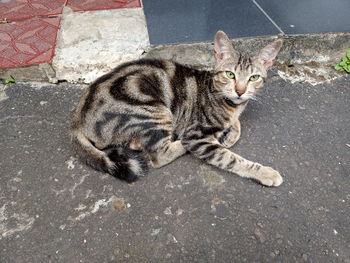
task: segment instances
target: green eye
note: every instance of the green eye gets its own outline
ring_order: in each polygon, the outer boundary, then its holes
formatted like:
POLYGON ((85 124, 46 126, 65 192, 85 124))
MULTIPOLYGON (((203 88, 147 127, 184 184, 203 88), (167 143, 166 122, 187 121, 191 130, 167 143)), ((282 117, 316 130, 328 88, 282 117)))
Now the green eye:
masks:
POLYGON ((235 74, 234 73, 230 71, 226 71, 226 74, 228 78, 233 79, 235 78, 235 74))
POLYGON ((260 77, 260 75, 252 75, 249 80, 252 81, 257 81, 260 77))

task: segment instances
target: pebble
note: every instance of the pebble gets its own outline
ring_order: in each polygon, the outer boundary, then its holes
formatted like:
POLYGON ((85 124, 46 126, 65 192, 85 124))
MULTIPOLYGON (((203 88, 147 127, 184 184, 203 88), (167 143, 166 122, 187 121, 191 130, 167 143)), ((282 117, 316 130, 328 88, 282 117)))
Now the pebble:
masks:
POLYGON ((123 199, 117 199, 113 201, 113 205, 114 209, 118 211, 122 211, 126 209, 127 208, 127 204, 126 206, 125 203, 123 199))
POLYGON ((179 216, 183 214, 184 210, 180 209, 178 209, 176 213, 177 216, 179 216))
POLYGON ((159 229, 153 229, 151 235, 152 236, 158 235, 160 233, 161 229, 162 228, 157 228, 159 229))
POLYGON ((166 215, 172 215, 171 207, 167 207, 164 211, 163 213, 166 215))
POLYGON ((266 240, 265 236, 263 234, 260 230, 259 228, 256 228, 254 232, 255 237, 261 242, 259 243, 264 243, 266 240))

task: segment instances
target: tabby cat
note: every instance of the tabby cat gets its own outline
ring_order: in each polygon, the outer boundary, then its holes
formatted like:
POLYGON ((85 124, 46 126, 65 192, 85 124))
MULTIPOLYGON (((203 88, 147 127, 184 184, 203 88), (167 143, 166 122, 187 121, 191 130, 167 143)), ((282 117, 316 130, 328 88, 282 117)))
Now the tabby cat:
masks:
POLYGON ((214 49, 216 64, 213 72, 197 70, 171 61, 151 59, 143 59, 123 64, 98 79, 87 88, 74 113, 71 128, 72 141, 77 152, 84 161, 95 168, 131 183, 146 173, 149 164, 155 168, 162 167, 188 152, 210 164, 244 177, 252 178, 267 186, 279 186, 283 180, 280 174, 274 169, 245 159, 227 149, 233 146, 239 140, 241 129, 239 117, 247 105, 248 101, 263 85, 268 69, 273 63, 282 45, 282 40, 277 40, 263 48, 257 56, 249 57, 234 51, 230 40, 224 32, 218 31, 215 36, 214 49))

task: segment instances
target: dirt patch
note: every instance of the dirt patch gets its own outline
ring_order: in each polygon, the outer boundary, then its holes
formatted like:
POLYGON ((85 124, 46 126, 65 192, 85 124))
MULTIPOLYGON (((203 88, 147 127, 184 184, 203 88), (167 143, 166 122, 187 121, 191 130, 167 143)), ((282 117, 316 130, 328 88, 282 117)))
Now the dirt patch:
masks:
POLYGON ((304 63, 289 62, 283 63, 276 63, 276 67, 279 75, 282 79, 287 80, 293 83, 297 82, 304 83, 304 82, 309 83, 312 85, 316 85, 333 80, 339 77, 344 75, 346 73, 339 71, 334 70, 334 62, 320 62, 312 61, 304 63))

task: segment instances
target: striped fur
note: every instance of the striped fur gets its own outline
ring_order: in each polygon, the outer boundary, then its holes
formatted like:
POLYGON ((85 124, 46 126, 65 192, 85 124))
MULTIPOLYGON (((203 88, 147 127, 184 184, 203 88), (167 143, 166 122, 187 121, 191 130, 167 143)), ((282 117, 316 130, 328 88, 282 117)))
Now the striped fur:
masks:
POLYGON ((249 57, 239 54, 233 50, 231 43, 223 32, 219 31, 215 38, 215 48, 216 66, 213 72, 196 70, 170 61, 149 59, 143 59, 124 64, 96 80, 85 92, 74 113, 71 128, 72 140, 79 155, 85 162, 97 169, 111 174, 130 183, 146 173, 148 163, 157 168, 166 165, 185 153, 189 152, 208 163, 241 176, 252 178, 267 186, 277 186, 283 182, 279 173, 271 168, 249 161, 227 149, 233 146, 240 136, 240 126, 239 117, 246 106, 248 101, 263 84, 267 70, 271 65, 281 46, 281 41, 276 41, 261 50, 257 57, 249 57))

